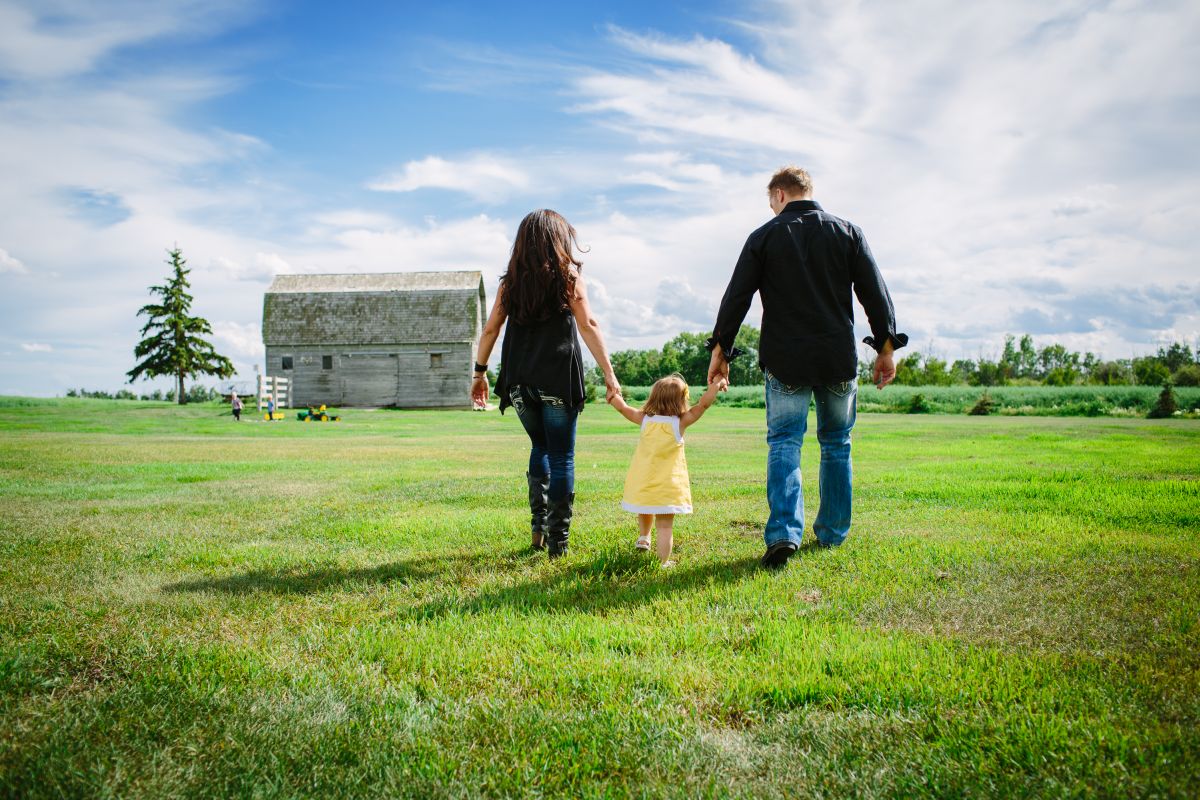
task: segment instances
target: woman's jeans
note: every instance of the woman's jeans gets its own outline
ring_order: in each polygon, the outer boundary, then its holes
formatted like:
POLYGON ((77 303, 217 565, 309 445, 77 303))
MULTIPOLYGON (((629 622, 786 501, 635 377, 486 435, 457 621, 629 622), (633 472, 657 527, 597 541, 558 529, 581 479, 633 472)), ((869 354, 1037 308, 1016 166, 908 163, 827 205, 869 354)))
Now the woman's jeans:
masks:
POLYGON ((810 396, 816 405, 817 436, 820 447, 819 490, 820 503, 814 526, 814 532, 819 543, 828 546, 839 545, 844 541, 850 528, 852 495, 851 432, 855 422, 857 386, 854 380, 828 386, 787 386, 766 372, 766 403, 768 436, 767 492, 770 514, 764 533, 766 546, 785 540, 800 546, 804 529, 804 507, 800 466, 800 454, 807 425, 810 396))
POLYGON ((551 504, 565 499, 574 492, 574 450, 578 409, 572 408, 562 399, 525 386, 512 386, 508 395, 531 441, 531 448, 528 471, 531 478, 549 477, 548 498, 551 504))

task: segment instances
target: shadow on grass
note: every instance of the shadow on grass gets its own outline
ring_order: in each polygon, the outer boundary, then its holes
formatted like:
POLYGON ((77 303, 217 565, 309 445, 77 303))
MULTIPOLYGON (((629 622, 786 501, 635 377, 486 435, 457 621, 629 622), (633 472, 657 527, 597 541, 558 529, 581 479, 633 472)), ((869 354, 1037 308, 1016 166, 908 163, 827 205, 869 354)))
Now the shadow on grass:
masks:
POLYGON ((652 555, 607 550, 589 560, 559 565, 550 573, 519 584, 486 589, 468 598, 443 598, 398 611, 397 618, 418 620, 451 615, 474 615, 504 609, 521 613, 553 613, 567 611, 602 614, 612 610, 644 604, 676 593, 717 588, 740 582, 759 572, 757 558, 747 558, 703 562, 693 566, 677 566, 664 570, 652 555))
POLYGON ((304 565, 274 569, 255 570, 237 575, 196 579, 167 584, 162 589, 168 592, 220 592, 237 595, 261 593, 282 594, 311 594, 336 589, 390 583, 410 584, 434 578, 453 579, 466 571, 473 571, 482 567, 531 561, 532 553, 518 552, 460 553, 430 555, 368 567, 350 568, 332 566, 313 569, 304 565))
POLYGON ((450 615, 473 615, 503 609, 532 613, 567 611, 602 613, 618 608, 642 604, 679 592, 712 589, 737 583, 759 572, 757 559, 751 557, 661 568, 654 556, 610 548, 585 559, 574 553, 528 580, 505 584, 505 574, 528 572, 547 556, 524 551, 435 554, 359 568, 324 567, 315 569, 301 567, 253 571, 236 575, 181 581, 162 587, 167 592, 221 592, 235 595, 270 594, 304 594, 382 584, 410 584, 426 582, 452 587, 453 595, 397 609, 397 618, 426 619, 450 615), (504 585, 484 584, 478 592, 469 588, 484 574, 504 585))

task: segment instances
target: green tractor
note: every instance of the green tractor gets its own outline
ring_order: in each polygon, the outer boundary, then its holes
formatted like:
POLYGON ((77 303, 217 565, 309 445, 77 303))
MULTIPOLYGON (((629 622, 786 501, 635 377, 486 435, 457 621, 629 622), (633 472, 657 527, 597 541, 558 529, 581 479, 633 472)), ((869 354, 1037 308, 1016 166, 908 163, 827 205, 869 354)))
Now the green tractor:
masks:
POLYGON ((309 407, 305 410, 297 412, 297 420, 304 422, 311 422, 315 421, 324 422, 333 422, 340 421, 341 417, 328 414, 326 405, 323 404, 318 407, 309 407))

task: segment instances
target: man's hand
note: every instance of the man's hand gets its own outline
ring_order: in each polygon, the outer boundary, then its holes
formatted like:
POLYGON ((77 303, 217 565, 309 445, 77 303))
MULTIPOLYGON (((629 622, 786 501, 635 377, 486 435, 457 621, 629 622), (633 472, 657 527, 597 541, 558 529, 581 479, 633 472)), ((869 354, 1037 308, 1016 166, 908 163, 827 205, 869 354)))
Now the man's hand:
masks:
POLYGON ((715 381, 723 379, 728 385, 730 372, 729 363, 725 358, 720 346, 715 346, 712 351, 707 379, 708 383, 711 384, 715 381))
POLYGON ((490 392, 490 388, 486 376, 480 374, 476 374, 473 379, 471 386, 471 397, 473 406, 480 409, 486 408, 487 402, 490 392))
POLYGON ((875 360, 872 373, 873 380, 879 391, 894 380, 896 374, 896 370, 892 353, 889 347, 886 351, 878 354, 875 360))

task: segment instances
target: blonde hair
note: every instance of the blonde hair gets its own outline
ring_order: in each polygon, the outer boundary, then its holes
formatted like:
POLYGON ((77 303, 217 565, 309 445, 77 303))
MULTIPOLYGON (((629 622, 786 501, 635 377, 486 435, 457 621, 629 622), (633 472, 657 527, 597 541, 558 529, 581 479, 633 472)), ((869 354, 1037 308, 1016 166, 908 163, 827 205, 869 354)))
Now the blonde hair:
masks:
POLYGON ((795 165, 790 165, 781 168, 773 175, 768 184, 768 193, 773 193, 776 189, 781 189, 788 195, 811 195, 813 191, 813 183, 811 175, 804 169, 795 165))
POLYGON ((655 381, 646 401, 641 410, 645 415, 680 416, 690 409, 689 387, 684 376, 677 372, 655 381))

